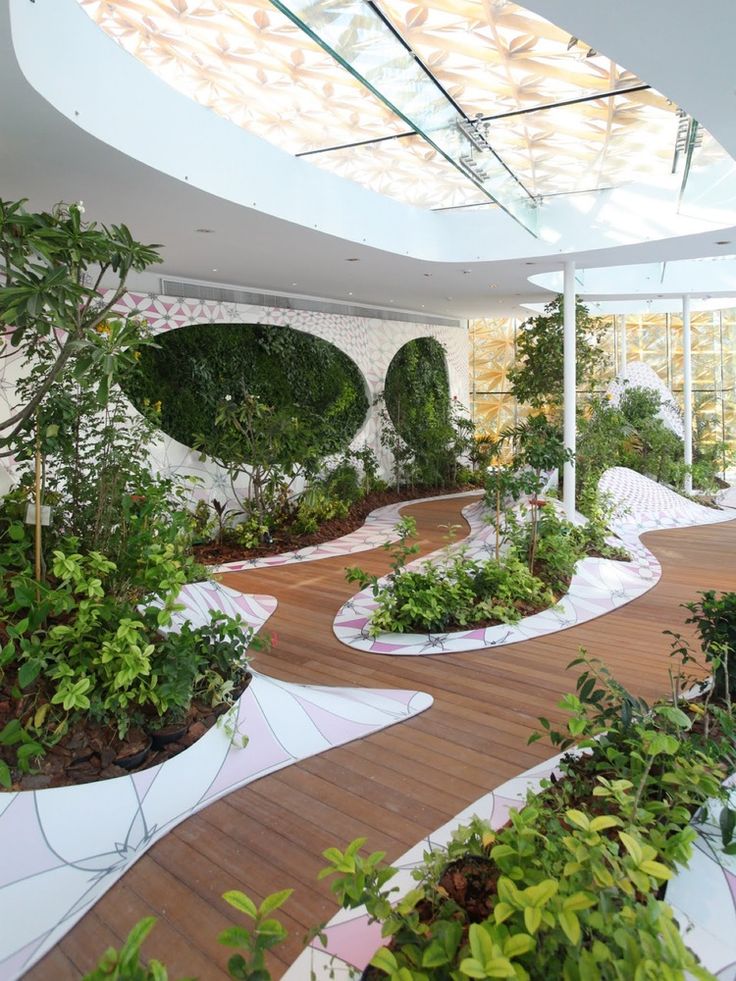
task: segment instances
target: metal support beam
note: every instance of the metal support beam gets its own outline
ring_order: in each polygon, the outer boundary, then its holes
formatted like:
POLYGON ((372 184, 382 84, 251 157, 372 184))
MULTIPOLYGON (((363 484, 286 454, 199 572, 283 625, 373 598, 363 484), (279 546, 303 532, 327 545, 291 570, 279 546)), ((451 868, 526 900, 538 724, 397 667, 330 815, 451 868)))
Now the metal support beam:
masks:
MULTIPOLYGON (((683 342, 684 388, 683 394, 684 410, 684 461, 686 466, 692 467, 692 433, 693 429, 692 418, 692 353, 690 311, 690 295, 682 295, 683 342)), ((685 492, 692 493, 692 474, 687 474, 685 478, 685 492)))
MULTIPOLYGON (((575 283, 575 262, 569 261, 564 263, 563 330, 563 354, 564 358, 563 379, 563 440, 565 448, 574 454, 576 449, 576 306, 575 283)), ((576 508, 575 465, 573 460, 564 464, 563 506, 567 519, 572 521, 576 508)))

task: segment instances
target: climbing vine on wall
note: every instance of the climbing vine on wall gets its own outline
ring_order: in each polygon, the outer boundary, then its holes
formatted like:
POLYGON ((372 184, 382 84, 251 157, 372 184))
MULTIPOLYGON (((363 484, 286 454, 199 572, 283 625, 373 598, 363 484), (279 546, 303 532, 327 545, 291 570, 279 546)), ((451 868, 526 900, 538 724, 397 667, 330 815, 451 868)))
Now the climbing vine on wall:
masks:
POLYGON ((228 395, 234 400, 243 394, 255 395, 265 403, 294 413, 312 425, 327 452, 347 445, 363 423, 368 409, 368 403, 363 376, 355 363, 334 345, 317 337, 284 326, 211 324, 186 326, 158 336, 155 348, 142 351, 139 377, 127 386, 127 393, 137 408, 160 403, 161 428, 170 436, 187 445, 192 445, 196 436, 214 433, 215 407, 228 395))

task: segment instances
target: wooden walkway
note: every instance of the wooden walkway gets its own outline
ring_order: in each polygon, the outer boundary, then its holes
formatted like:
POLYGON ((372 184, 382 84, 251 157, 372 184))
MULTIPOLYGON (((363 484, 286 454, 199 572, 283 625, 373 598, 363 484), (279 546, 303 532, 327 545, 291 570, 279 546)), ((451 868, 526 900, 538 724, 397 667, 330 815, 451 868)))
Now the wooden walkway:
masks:
MULTIPOLYGON (((136 920, 152 914, 160 918, 144 950, 168 964, 171 979, 192 975, 204 981, 224 979, 229 951, 215 943, 218 932, 238 918, 220 898, 225 889, 242 888, 256 900, 277 889, 295 887, 283 917, 291 936, 271 962, 277 977, 300 951, 305 930, 329 918, 336 911, 326 883, 316 883, 323 849, 364 835, 372 849, 385 849, 390 860, 494 786, 552 754, 542 741, 527 747, 527 738, 540 713, 555 718, 559 695, 573 687, 576 673, 564 670, 581 646, 606 662, 618 678, 635 692, 649 698, 667 689, 669 640, 661 634, 666 628, 682 630, 685 614, 679 606, 704 588, 736 590, 736 522, 649 534, 646 542, 664 565, 661 583, 639 600, 601 618, 542 639, 488 651, 421 657, 388 657, 351 650, 336 642, 331 627, 334 614, 353 590, 344 580, 345 564, 356 564, 379 573, 388 570, 387 554, 381 549, 349 557, 227 575, 223 581, 237 589, 276 595, 280 606, 265 628, 279 635, 275 650, 258 658, 258 670, 280 678, 307 683, 422 689, 434 695, 434 706, 414 719, 270 775, 216 803, 183 823, 145 854, 49 955, 25 976, 36 981, 75 979, 91 968, 107 946, 118 945, 136 920)), ((462 522, 460 511, 466 500, 432 502, 404 509, 416 517, 424 552, 436 548, 444 533, 437 526, 462 522)))

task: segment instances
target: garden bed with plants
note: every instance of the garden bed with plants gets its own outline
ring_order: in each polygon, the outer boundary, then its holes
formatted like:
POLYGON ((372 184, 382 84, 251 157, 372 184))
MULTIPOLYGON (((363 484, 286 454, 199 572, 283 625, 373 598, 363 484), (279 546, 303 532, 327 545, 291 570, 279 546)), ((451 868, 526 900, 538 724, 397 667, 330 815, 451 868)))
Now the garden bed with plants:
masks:
POLYGON ((306 531, 296 518, 274 532, 270 542, 246 549, 231 538, 220 543, 213 541, 193 545, 193 554, 198 561, 208 566, 268 557, 315 546, 333 541, 360 529, 369 515, 375 510, 389 505, 411 501, 415 499, 462 493, 482 485, 482 479, 469 479, 468 483, 451 487, 419 486, 397 490, 392 489, 374 490, 350 504, 343 515, 324 519, 314 531, 306 531))
POLYGON ((733 901, 721 913, 707 904, 685 916, 667 905, 667 885, 691 860, 699 815, 710 812, 720 826, 722 856, 733 855, 736 815, 724 780, 736 771, 736 718, 730 692, 736 689, 736 594, 710 591, 688 606, 712 674, 706 682, 685 676, 692 666, 702 680, 703 668, 682 636, 672 635, 672 698, 649 704, 625 690, 600 663, 582 654, 571 666, 584 666, 575 690, 559 704, 570 718, 559 732, 547 718, 530 741, 546 736, 564 753, 514 808, 515 780, 485 803, 503 805, 490 821, 465 810, 462 821, 430 837, 430 851, 417 846, 393 868, 382 866, 380 852, 366 857, 359 839, 344 850, 325 851, 335 894, 345 910, 321 933, 327 948, 317 939, 286 976, 291 981, 349 964, 361 969, 369 958, 353 960, 348 951, 363 949, 380 924, 384 944, 373 956, 363 977, 568 979, 713 978, 689 948, 691 944, 714 965, 706 939, 730 928, 733 901), (357 918, 348 911, 366 907, 357 918))

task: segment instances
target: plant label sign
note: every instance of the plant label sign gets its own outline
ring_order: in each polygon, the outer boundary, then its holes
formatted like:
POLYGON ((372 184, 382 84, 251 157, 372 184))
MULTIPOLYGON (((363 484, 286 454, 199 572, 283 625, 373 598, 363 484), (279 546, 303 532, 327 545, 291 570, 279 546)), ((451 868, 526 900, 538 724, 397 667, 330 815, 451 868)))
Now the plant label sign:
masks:
MULTIPOLYGON (((36 509, 34 504, 28 504, 27 507, 25 517, 25 524, 34 525, 36 520, 36 509)), ((43 505, 41 507, 41 522, 42 526, 49 526, 51 523, 51 507, 43 505)))

